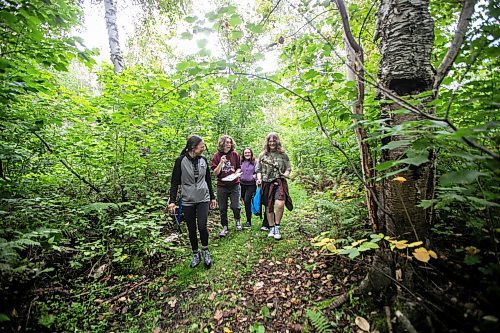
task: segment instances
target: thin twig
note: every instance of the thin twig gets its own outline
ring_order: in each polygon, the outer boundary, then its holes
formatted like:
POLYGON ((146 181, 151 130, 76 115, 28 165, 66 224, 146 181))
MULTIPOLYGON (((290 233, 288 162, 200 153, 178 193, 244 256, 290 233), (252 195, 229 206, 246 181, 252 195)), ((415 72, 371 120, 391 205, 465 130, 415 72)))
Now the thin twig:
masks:
POLYGON ((267 15, 259 22, 259 25, 264 25, 266 23, 270 16, 278 6, 280 4, 281 0, 278 0, 277 2, 267 15))
POLYGON ((105 300, 101 303, 107 303, 113 301, 122 297, 126 295, 133 290, 150 281, 148 280, 150 279, 146 279, 142 281, 138 283, 137 283, 128 289, 121 293, 105 300))
POLYGON ((371 12, 374 7, 378 2, 378 0, 374 0, 369 10, 364 19, 359 32, 358 37, 358 44, 361 45, 361 37, 365 24, 366 23, 371 12))

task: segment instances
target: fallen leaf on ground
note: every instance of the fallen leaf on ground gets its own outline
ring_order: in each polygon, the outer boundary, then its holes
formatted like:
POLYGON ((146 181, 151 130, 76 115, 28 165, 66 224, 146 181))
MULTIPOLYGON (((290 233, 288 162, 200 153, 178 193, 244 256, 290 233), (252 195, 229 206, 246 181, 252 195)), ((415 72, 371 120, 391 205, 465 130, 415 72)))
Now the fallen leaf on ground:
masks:
POLYGON ((362 317, 358 316, 355 319, 355 324, 362 330, 366 332, 369 332, 370 328, 370 325, 366 319, 362 317))

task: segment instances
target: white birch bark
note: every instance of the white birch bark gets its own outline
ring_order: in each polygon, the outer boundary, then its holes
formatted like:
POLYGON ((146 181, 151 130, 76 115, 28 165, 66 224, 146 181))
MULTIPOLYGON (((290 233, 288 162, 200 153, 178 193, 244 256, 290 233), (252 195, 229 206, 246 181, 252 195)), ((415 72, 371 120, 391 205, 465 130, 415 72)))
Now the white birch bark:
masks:
POLYGON ((104 0, 105 14, 105 18, 108 35, 108 39, 109 43, 111 60, 114 66, 114 73, 121 73, 124 68, 124 62, 121 51, 120 47, 117 23, 117 0, 104 0))

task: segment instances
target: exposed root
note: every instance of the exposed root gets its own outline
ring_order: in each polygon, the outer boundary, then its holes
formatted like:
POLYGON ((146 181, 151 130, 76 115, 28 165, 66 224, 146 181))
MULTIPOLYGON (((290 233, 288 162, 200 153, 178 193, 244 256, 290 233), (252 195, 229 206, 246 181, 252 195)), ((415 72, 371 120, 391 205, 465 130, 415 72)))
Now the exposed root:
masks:
POLYGON ((401 311, 397 310, 396 310, 395 314, 402 326, 410 333, 418 333, 411 323, 401 311))
POLYGON ((387 288, 391 283, 391 270, 388 263, 388 258, 383 258, 384 253, 379 253, 381 254, 375 256, 370 270, 360 284, 351 291, 349 291, 339 296, 330 306, 330 307, 334 309, 339 307, 345 303, 349 298, 350 293, 357 295, 362 294, 366 294, 370 292, 379 292, 387 288))

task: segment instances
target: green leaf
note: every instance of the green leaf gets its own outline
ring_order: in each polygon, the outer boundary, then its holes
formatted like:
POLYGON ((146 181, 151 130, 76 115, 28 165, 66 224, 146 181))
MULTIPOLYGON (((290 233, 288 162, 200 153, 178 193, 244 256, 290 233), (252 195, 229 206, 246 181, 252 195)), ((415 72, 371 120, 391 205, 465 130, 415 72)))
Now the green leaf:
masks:
POLYGON ((208 40, 204 39, 200 39, 202 40, 197 40, 197 46, 200 48, 206 48, 204 47, 208 44, 208 40))
POLYGON ((181 39, 183 39, 192 40, 193 36, 190 32, 185 32, 181 33, 181 37, 180 35, 181 39))
POLYGON ((304 80, 308 80, 320 74, 316 71, 317 70, 312 69, 308 71, 302 76, 304 80))
POLYGON ((476 181, 480 176, 487 176, 487 173, 471 170, 458 170, 460 171, 450 172, 445 174, 440 177, 439 182, 440 186, 446 186, 454 184, 461 184, 459 185, 469 184, 476 181))
POLYGON ((481 257, 477 255, 466 255, 464 259, 464 263, 469 266, 474 265, 481 263, 481 257))
POLYGON ((392 141, 386 145, 382 146, 381 149, 384 150, 390 150, 404 146, 406 146, 410 144, 412 142, 409 140, 401 140, 397 141, 392 141))
POLYGON ((244 21, 241 18, 238 14, 233 14, 231 17, 229 23, 230 21, 231 26, 235 27, 242 23, 244 21))
POLYGON ((498 204, 494 202, 486 200, 485 199, 472 196, 467 196, 467 199, 483 207, 500 207, 500 204, 498 204))
POLYGON ((418 166, 429 161, 428 158, 428 153, 423 153, 425 154, 416 155, 412 157, 406 158, 398 161, 398 164, 404 163, 407 164, 418 166))
POLYGON ((189 23, 193 23, 198 19, 197 16, 188 16, 184 18, 185 21, 189 23))
POLYGON ((232 31, 230 35, 230 38, 236 40, 242 38, 244 34, 243 33, 242 31, 236 30, 237 31, 232 31))
POLYGON ((375 249, 379 248, 379 245, 373 242, 365 242, 361 244, 358 249, 359 249, 360 252, 366 251, 371 249, 375 249))
POLYGON ((264 28, 263 25, 250 23, 246 25, 246 28, 250 31, 254 33, 262 33, 264 32, 264 28))
POLYGON ((426 209, 431 207, 434 204, 435 200, 422 200, 418 206, 419 207, 426 209))
POLYGON ((353 259, 360 255, 360 251, 356 248, 353 248, 348 250, 349 255, 347 256, 351 259, 353 259))
POLYGON ((383 171, 388 169, 398 164, 398 161, 387 161, 382 163, 381 163, 376 166, 375 169, 378 171, 383 171))
POLYGON ((10 318, 4 313, 0 313, 0 322, 10 321, 10 318))

